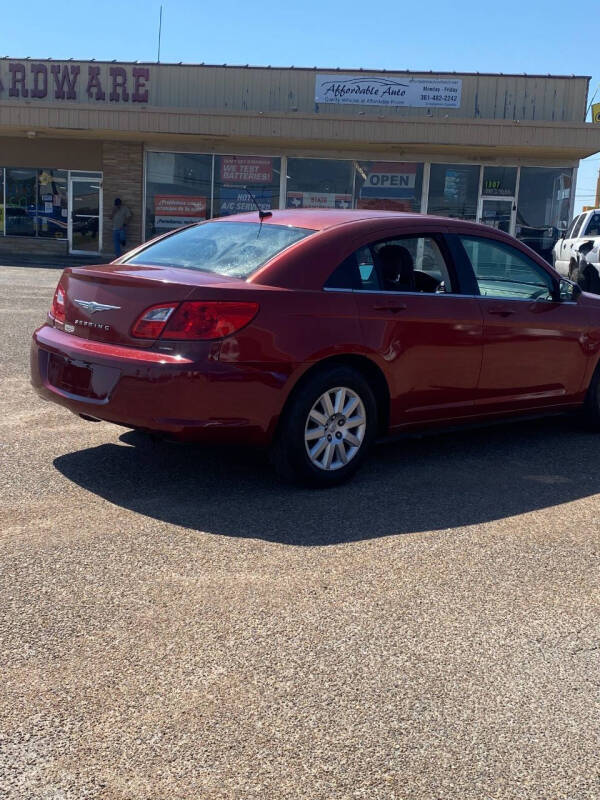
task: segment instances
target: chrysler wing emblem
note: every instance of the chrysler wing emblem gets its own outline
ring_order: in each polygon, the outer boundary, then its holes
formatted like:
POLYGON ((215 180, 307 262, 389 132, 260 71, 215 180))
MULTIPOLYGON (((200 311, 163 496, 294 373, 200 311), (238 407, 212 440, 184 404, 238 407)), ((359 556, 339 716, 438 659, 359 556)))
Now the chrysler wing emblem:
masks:
POLYGON ((119 310, 121 307, 113 305, 97 303, 98 302, 75 299, 74 303, 89 313, 93 314, 99 311, 115 310, 119 310))

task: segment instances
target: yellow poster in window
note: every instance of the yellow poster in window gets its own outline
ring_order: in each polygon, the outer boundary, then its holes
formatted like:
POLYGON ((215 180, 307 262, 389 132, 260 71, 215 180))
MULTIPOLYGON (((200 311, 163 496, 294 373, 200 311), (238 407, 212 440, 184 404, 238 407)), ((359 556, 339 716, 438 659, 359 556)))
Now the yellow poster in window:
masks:
POLYGON ((4 206, 0 204, 0 234, 1 236, 4 232, 4 206))
POLYGON ((597 103, 592 105, 592 122, 595 123, 600 124, 600 103, 597 103))

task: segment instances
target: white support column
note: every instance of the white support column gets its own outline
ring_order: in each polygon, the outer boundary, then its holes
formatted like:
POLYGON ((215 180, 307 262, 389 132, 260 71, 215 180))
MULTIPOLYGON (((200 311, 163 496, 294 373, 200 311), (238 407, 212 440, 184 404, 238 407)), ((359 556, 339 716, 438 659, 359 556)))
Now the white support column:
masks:
POLYGON ((517 171, 515 187, 514 202, 515 209, 511 216, 511 227, 510 234, 516 237, 516 222, 518 209, 519 195, 520 186, 521 166, 517 166, 517 171))
MULTIPOLYGON (((573 169, 571 185, 571 193, 569 207, 569 217, 568 221, 568 225, 574 217, 574 209, 575 201, 576 189, 578 174, 578 166, 575 166, 573 169)), ((600 183, 600 181, 600 170, 598 179, 600 183)))
POLYGON ((287 156, 283 155, 280 160, 280 176, 279 199, 279 209, 285 209, 286 207, 287 175, 287 156))
POLYGON ((214 218, 214 183, 215 161, 215 157, 214 152, 212 156, 211 173, 211 178, 210 201, 211 218, 214 218))
POLYGON ((482 201, 483 179, 484 165, 480 163, 479 168, 479 173, 478 194, 477 201, 476 218, 475 222, 480 222, 482 214, 482 201))
POLYGON ((142 192, 142 208, 141 212, 142 216, 142 242, 146 242, 146 218, 147 214, 146 207, 146 203, 147 199, 146 195, 147 189, 147 167, 148 153, 144 148, 143 159, 143 164, 142 175, 143 179, 142 192))
POLYGON ((428 200, 430 176, 430 170, 431 162, 425 162, 423 167, 422 190, 420 213, 426 214, 428 209, 428 200))

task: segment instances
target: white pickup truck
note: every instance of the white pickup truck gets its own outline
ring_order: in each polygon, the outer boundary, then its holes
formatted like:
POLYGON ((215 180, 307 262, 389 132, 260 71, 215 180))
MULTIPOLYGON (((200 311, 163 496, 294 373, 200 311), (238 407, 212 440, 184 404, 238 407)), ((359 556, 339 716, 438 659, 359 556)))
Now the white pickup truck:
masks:
POLYGON ((577 282, 583 290, 600 294, 600 208, 584 212, 575 218, 563 235, 556 243, 553 249, 553 261, 555 269, 563 275, 577 282))

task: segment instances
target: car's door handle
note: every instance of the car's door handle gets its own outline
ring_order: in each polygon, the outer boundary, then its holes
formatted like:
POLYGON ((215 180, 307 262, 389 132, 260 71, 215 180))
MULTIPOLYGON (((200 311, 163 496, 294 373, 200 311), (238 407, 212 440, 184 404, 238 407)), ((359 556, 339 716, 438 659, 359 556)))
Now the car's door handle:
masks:
POLYGON ((491 315, 496 315, 500 316, 505 317, 515 314, 514 310, 503 308, 490 308, 487 312, 491 315))
POLYGON ((389 303, 383 303, 374 305, 373 308, 376 310, 383 310, 390 311, 394 313, 398 313, 407 309, 407 305, 402 303, 391 302, 389 303))

